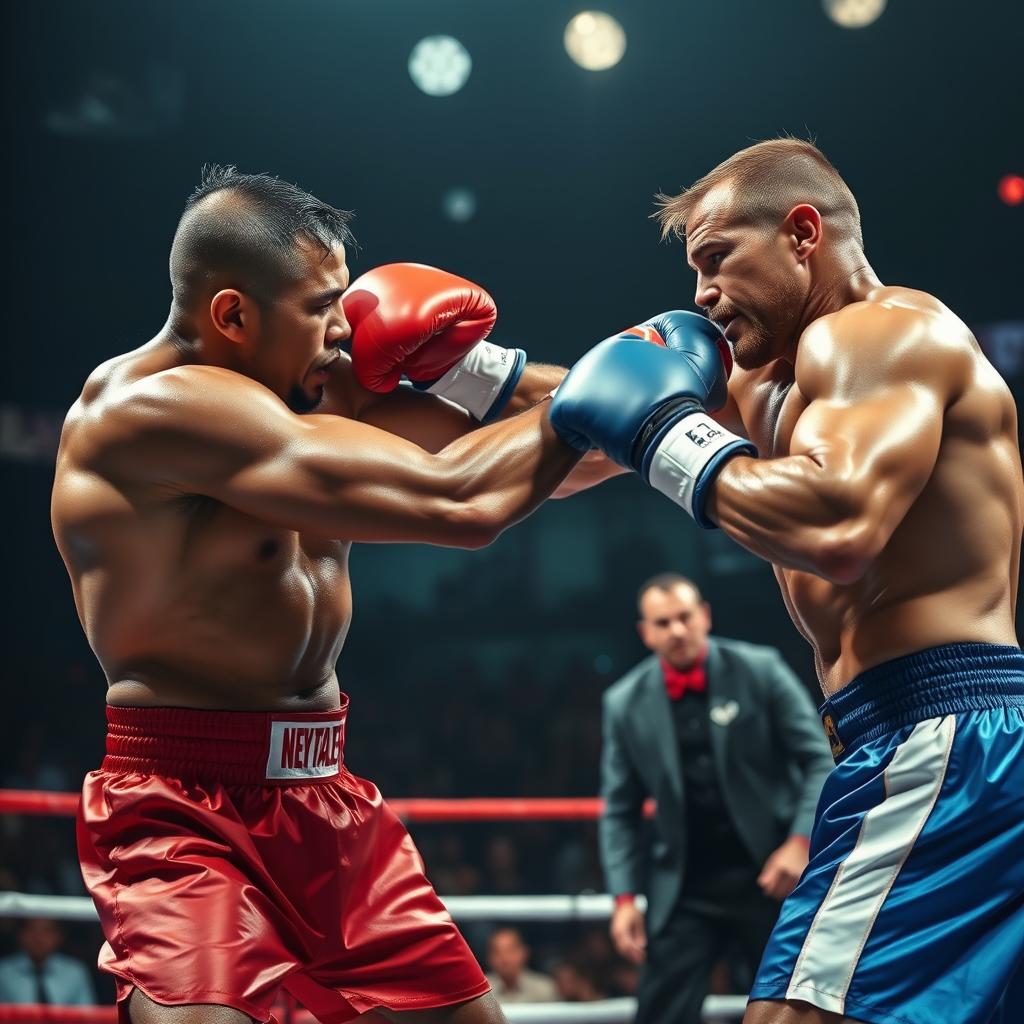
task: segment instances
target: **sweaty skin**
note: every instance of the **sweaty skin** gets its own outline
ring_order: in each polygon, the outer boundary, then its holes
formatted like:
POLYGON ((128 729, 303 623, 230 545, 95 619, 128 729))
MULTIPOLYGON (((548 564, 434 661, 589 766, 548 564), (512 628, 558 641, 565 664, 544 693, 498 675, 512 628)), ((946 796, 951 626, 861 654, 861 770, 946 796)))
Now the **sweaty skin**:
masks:
POLYGON ((1015 406, 1009 391, 961 320, 930 295, 903 287, 870 287, 863 298, 812 322, 800 335, 795 362, 780 359, 752 371, 736 370, 729 386, 733 409, 762 458, 733 458, 715 481, 710 515, 732 539, 772 562, 790 615, 813 648, 823 689, 829 695, 871 665, 931 646, 964 640, 1016 645, 1014 618, 1024 506, 1015 406))
MULTIPOLYGON (((714 481, 705 510, 729 537, 772 563, 793 622, 814 648, 821 688, 830 696, 870 666, 936 645, 974 641, 1017 646, 1014 624, 1024 506, 1016 411, 1011 394, 963 322, 934 297, 916 290, 883 286, 867 262, 857 228, 839 214, 824 214, 802 198, 778 221, 753 217, 729 178, 707 191, 686 217, 687 260, 697 273, 696 301, 724 330, 736 357, 726 407, 713 415, 724 425, 754 440, 761 456, 730 459, 714 481)), ((743 1024, 845 1024, 854 1020, 796 1000, 757 1000, 748 1004, 743 1024)))
POLYGON ((760 456, 729 459, 710 489, 706 511, 728 536, 773 564, 790 617, 814 649, 822 691, 830 695, 872 665, 928 647, 960 641, 1017 645, 1014 623, 1024 505, 1016 410, 1010 391, 963 322, 934 297, 913 289, 882 286, 853 233, 806 202, 798 202, 776 226, 745 221, 730 180, 709 190, 686 221, 687 260, 697 274, 695 301, 723 328, 736 357, 726 406, 714 417, 756 443, 760 456))
MULTIPOLYGON (((472 548, 484 545, 547 499, 580 457, 553 433, 545 403, 480 429, 464 412, 431 396, 402 390, 386 397, 366 392, 355 382, 347 356, 321 369, 348 330, 339 301, 349 276, 341 246, 332 260, 309 253, 309 273, 278 304, 297 349, 306 344, 306 355, 273 354, 276 389, 224 365, 203 365, 197 349, 170 324, 141 348, 114 358, 93 372, 65 421, 52 499, 52 522, 84 629, 108 679, 107 703, 216 709, 317 711, 338 707, 340 687, 334 670, 349 626, 352 606, 347 561, 352 541, 412 541, 472 548), (297 416, 280 396, 298 384, 308 399, 324 398, 316 413, 297 416), (287 358, 300 361, 293 377, 287 358)), ((557 368, 529 367, 517 389, 516 408, 540 401, 564 374, 557 368)))

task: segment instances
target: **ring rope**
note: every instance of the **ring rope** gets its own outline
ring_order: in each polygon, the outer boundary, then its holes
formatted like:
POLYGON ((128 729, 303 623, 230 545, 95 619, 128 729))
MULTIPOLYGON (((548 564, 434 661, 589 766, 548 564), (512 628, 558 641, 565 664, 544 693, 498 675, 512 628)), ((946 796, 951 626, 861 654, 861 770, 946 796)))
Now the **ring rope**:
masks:
MULTIPOLYGON (((406 822, 430 822, 538 820, 596 820, 602 813, 603 801, 598 798, 466 798, 456 799, 411 798, 387 800, 388 805, 406 822)), ((0 789, 0 814, 76 816, 80 794, 28 790, 0 789)), ((644 811, 649 818, 653 813, 654 801, 647 801, 644 811)))
MULTIPOLYGON (((577 895, 500 896, 496 895, 472 895, 439 897, 453 918, 464 921, 514 920, 540 922, 609 920, 613 909, 613 900, 610 895, 588 893, 577 895)), ((61 896, 2 891, 0 895, 0 918, 46 917, 69 921, 93 921, 98 918, 92 899, 84 896, 61 896)), ((638 895, 637 906, 644 910, 645 900, 638 895)))

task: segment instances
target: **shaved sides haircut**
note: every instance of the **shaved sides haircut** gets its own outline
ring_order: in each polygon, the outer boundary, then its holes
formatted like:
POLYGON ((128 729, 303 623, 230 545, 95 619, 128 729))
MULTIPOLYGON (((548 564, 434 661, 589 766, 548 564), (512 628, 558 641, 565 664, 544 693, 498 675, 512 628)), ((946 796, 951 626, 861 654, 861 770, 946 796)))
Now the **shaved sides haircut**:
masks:
POLYGON ((302 274, 302 262, 295 245, 301 241, 318 248, 327 258, 338 245, 354 242, 348 225, 352 214, 330 206, 292 184, 267 174, 240 174, 234 166, 213 164, 203 167, 201 181, 188 198, 173 241, 170 258, 170 274, 175 304, 187 310, 206 286, 216 281, 250 295, 260 304, 268 305, 302 274))
POLYGON ((837 170, 813 143, 795 138, 781 138, 761 142, 737 152, 677 196, 656 195, 659 210, 653 215, 660 223, 663 239, 673 236, 685 241, 687 223, 697 205, 715 187, 728 184, 732 187, 734 205, 729 213, 730 219, 744 223, 772 225, 780 223, 792 208, 804 202, 814 206, 838 235, 863 247, 859 208, 851 191, 837 170))

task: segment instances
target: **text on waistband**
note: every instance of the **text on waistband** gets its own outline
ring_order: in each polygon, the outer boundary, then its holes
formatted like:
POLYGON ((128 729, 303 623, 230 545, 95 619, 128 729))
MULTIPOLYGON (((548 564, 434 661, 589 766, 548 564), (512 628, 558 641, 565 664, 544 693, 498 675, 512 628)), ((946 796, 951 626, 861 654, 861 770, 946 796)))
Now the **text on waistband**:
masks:
POLYGON ((269 779, 319 778, 337 774, 340 765, 343 719, 332 722, 314 723, 298 721, 272 721, 266 776, 269 779))

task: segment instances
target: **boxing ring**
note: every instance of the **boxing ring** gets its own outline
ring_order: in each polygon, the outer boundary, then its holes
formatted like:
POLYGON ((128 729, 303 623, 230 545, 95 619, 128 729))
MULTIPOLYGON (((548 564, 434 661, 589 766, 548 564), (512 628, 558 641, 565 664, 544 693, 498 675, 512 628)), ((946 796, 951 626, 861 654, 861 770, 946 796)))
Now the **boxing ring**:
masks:
MULTIPOLYGON (((594 821, 601 815, 602 801, 595 798, 492 798, 436 799, 389 799, 388 804, 406 824, 502 821, 594 821)), ((497 896, 489 895, 439 897, 456 921, 562 922, 608 921, 614 908, 611 895, 590 893, 574 895, 497 896)), ((635 998, 615 998, 583 1003, 564 1002, 503 1005, 509 1024, 630 1024, 636 1011, 635 998)), ((62 921, 95 922, 99 921, 91 898, 84 896, 59 896, 0 891, 0 918, 46 917, 62 921)), ((51 1022, 55 1024, 117 1024, 116 1007, 73 1007, 0 1003, 0 1022, 51 1022)), ((78 809, 79 794, 0 789, 0 814, 74 817, 78 809)), ((710 1024, 727 1024, 742 1018, 747 998, 739 995, 711 996, 705 999, 701 1018, 710 1024)), ((301 1009, 288 1008, 281 1024, 315 1024, 315 1018, 301 1009)), ((654 807, 650 801, 645 809, 649 815, 654 807)))

